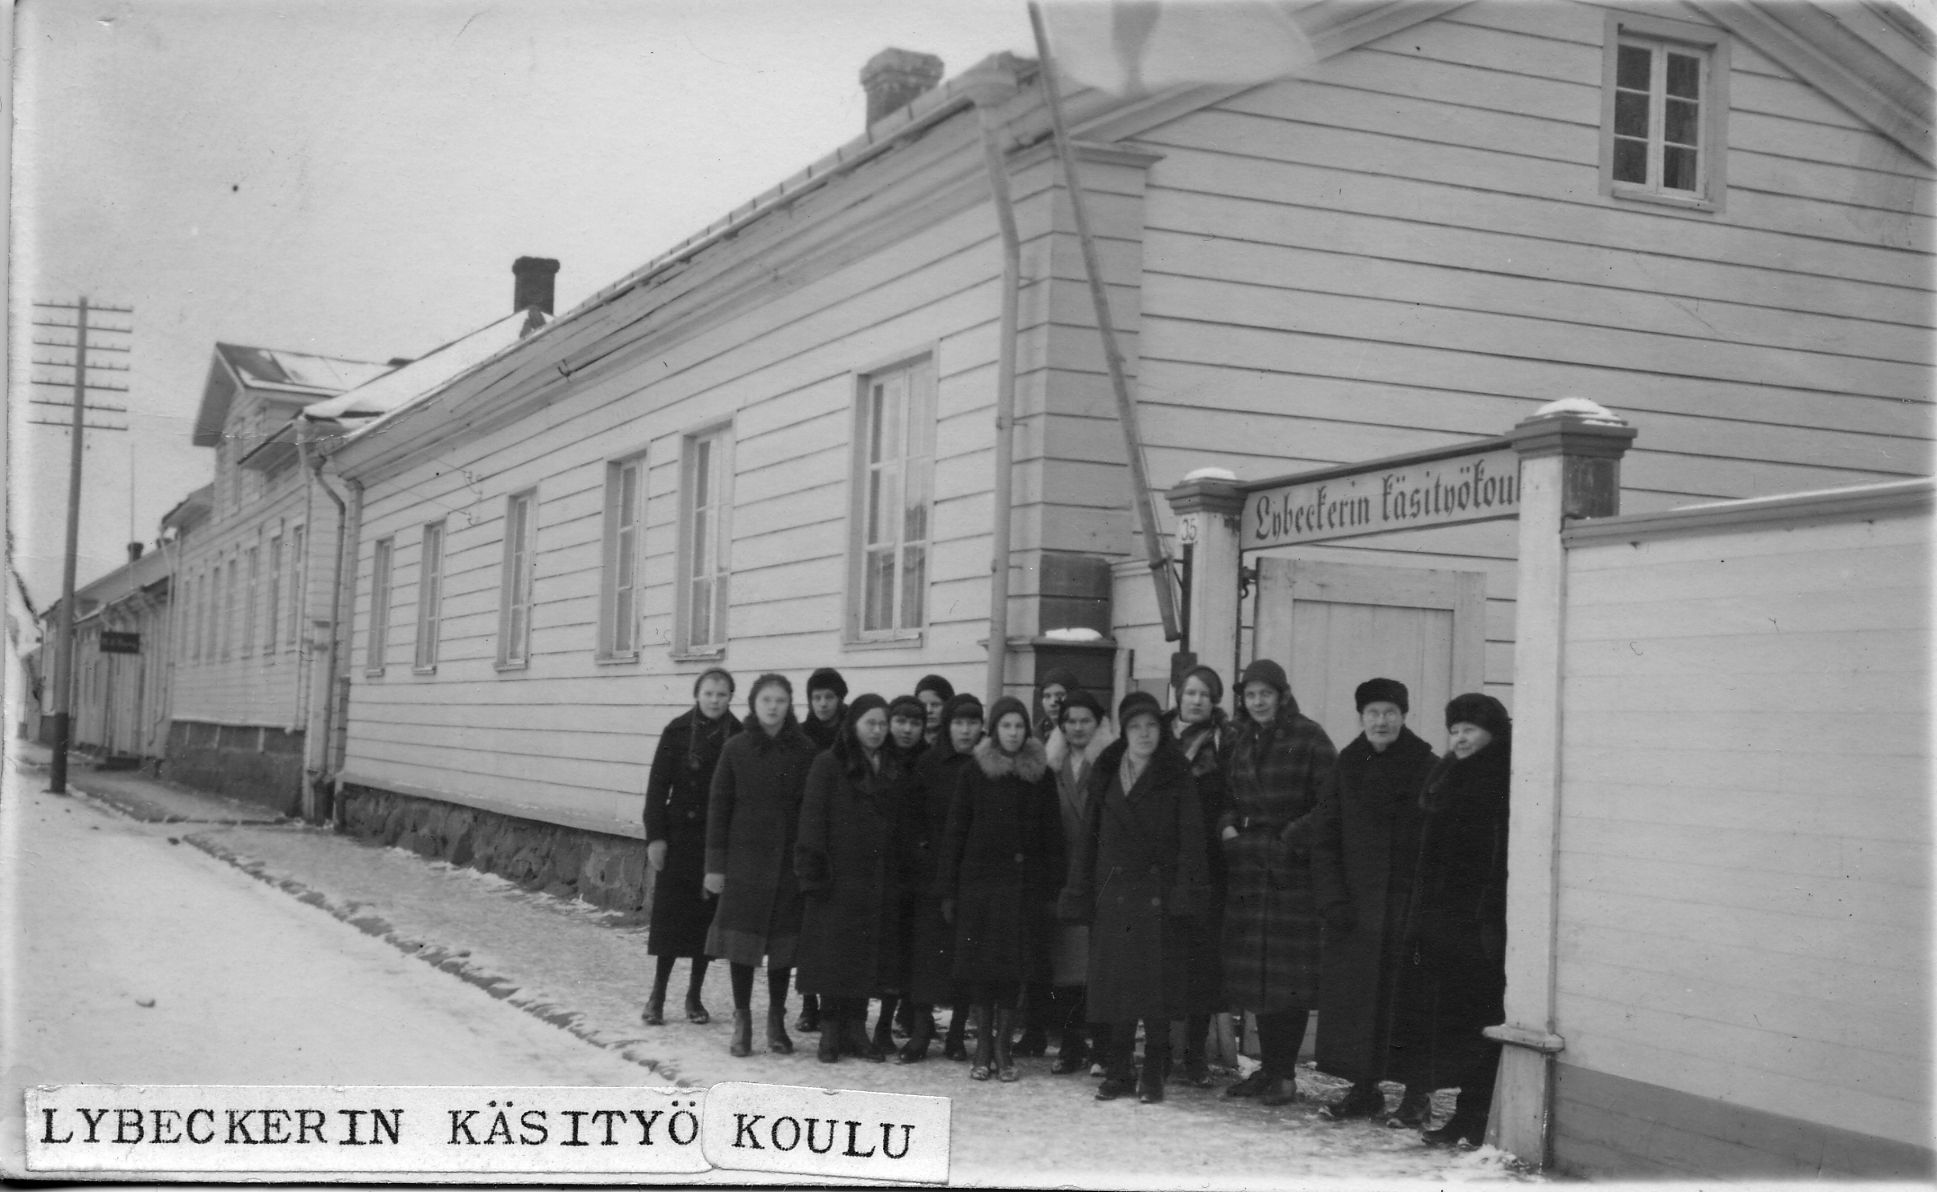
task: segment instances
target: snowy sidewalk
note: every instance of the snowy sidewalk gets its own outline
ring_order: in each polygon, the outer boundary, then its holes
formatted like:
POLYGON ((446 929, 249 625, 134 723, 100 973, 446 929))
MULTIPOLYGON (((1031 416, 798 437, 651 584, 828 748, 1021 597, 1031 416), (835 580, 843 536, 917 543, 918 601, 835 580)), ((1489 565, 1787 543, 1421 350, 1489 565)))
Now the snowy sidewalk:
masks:
MULTIPOLYGON (((794 1055, 728 1056, 730 1001, 723 963, 709 970, 705 998, 714 1022, 694 1027, 677 1012, 686 966, 675 971, 667 1026, 645 1027, 638 1018, 650 972, 644 927, 618 925, 614 914, 517 887, 508 880, 366 843, 235 803, 177 788, 135 772, 76 769, 68 784, 136 818, 181 823, 182 840, 400 950, 639 1066, 639 1083, 703 1087, 727 1079, 947 1096, 953 1099, 954 1183, 1129 1187, 1249 1187, 1324 1180, 1430 1182, 1533 1179, 1511 1169, 1498 1152, 1439 1151, 1422 1146, 1416 1134, 1363 1123, 1333 1124, 1316 1117, 1317 1101, 1274 1109, 1173 1083, 1164 1106, 1095 1102, 1087 1076, 1050 1076, 1048 1059, 1023 1060, 1019 1084, 970 1082, 965 1065, 941 1059, 938 1045, 924 1065, 817 1062, 814 1036, 796 1036, 794 1055)), ((1330 1099, 1340 1086, 1305 1069, 1300 1091, 1330 1099)), ((755 992, 756 1047, 762 1040, 765 982, 755 992)))

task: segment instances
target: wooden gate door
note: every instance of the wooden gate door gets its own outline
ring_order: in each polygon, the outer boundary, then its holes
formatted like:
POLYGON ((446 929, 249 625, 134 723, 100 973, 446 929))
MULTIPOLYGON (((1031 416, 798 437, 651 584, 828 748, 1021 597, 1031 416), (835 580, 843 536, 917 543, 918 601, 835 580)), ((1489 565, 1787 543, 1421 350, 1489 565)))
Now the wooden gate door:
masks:
POLYGON ((1408 726, 1440 752, 1446 746, 1442 710, 1453 694, 1480 689, 1485 669, 1485 577, 1484 573, 1365 565, 1268 556, 1259 560, 1253 655, 1284 664, 1301 711, 1322 726, 1340 749, 1361 732, 1353 692, 1364 679, 1381 676, 1405 682, 1410 692, 1408 726))

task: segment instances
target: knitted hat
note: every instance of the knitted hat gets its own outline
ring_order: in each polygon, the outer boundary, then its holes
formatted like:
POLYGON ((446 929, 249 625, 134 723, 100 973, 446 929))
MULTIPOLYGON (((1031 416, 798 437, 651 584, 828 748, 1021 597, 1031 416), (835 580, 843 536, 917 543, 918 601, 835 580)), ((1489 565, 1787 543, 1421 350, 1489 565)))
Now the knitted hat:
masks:
POLYGON ((697 697, 700 689, 709 678, 720 678, 727 684, 729 696, 736 686, 735 681, 731 673, 724 668, 715 666, 704 670, 696 677, 693 687, 694 696, 697 697))
MULTIPOLYGON (((899 695, 887 704, 889 720, 899 717, 913 720, 919 723, 925 723, 927 716, 926 710, 919 699, 912 695, 899 695)), ((850 708, 850 717, 854 714, 850 708)))
POLYGON ((1146 691, 1131 691, 1119 704, 1117 722, 1120 729, 1127 732, 1132 717, 1148 714, 1161 722, 1163 709, 1157 699, 1146 691))
POLYGON ((756 700, 763 690, 771 686, 778 686, 786 692, 790 703, 793 697, 792 683, 784 675, 769 672, 761 675, 754 681, 750 689, 748 699, 748 707, 751 712, 754 708, 756 700))
POLYGON ((1214 669, 1208 666, 1199 665, 1189 669, 1178 683, 1178 690, 1181 695, 1184 684, 1194 677, 1201 680, 1209 691, 1210 699, 1213 704, 1221 703, 1224 695, 1224 685, 1222 679, 1214 669))
POLYGON ((1105 714, 1099 701, 1086 690, 1079 688, 1070 692, 1062 704, 1058 717, 1058 724, 1067 717, 1072 708, 1086 708, 1099 723, 1104 719, 1105 714))
POLYGON ((1240 692, 1253 682, 1263 682, 1277 690, 1282 697, 1290 694, 1290 686, 1286 673, 1281 665, 1272 660, 1260 658, 1255 660, 1244 669, 1239 684, 1240 692))
POLYGON ((982 704, 978 697, 969 693, 962 693, 954 696, 945 703, 940 722, 946 726, 959 719, 983 719, 984 712, 982 704))
POLYGON ((1012 713, 1021 715, 1026 729, 1029 723, 1028 710, 1019 698, 1013 696, 1005 695, 996 700, 989 708, 985 721, 992 737, 1003 716, 1012 713))
POLYGON ((816 669, 809 678, 806 687, 806 691, 809 698, 818 690, 833 690, 839 699, 845 699, 849 690, 848 686, 839 671, 830 667, 816 669))
POLYGON ((937 674, 929 674, 921 677, 914 690, 914 695, 918 697, 925 691, 932 691, 939 695, 944 702, 954 697, 955 689, 947 679, 937 674))
POLYGON ((1067 668, 1057 667, 1050 670, 1039 678, 1038 689, 1046 688, 1052 685, 1061 685, 1067 693, 1077 691, 1082 685, 1075 674, 1067 668))
POLYGON ((1399 681, 1386 678, 1374 678, 1361 683, 1355 690, 1356 709, 1362 713, 1369 703, 1386 702, 1396 705, 1402 714, 1409 713, 1409 693, 1407 687, 1399 681))
POLYGON ((1455 724, 1468 723, 1481 727, 1497 739, 1510 735, 1511 721, 1505 706, 1494 697, 1480 693, 1464 693, 1453 698, 1446 706, 1446 724, 1449 731, 1455 724))

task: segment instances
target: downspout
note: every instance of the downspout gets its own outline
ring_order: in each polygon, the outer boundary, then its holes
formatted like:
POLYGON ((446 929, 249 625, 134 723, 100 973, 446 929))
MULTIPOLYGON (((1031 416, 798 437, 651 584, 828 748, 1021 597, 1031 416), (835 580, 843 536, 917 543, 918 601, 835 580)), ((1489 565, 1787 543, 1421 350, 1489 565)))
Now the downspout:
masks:
POLYGON ((970 91, 980 126, 982 145, 1003 248, 992 502, 992 552, 986 694, 991 702, 1003 694, 1006 677, 1009 602, 1016 377, 1016 344, 1019 313, 1021 247, 1002 144, 1003 127, 992 108, 1016 95, 1019 82, 1010 74, 1005 81, 986 83, 970 91))
POLYGON ((353 548, 353 533, 360 514, 361 486, 352 483, 349 503, 329 483, 323 471, 324 457, 311 454, 308 441, 298 435, 298 449, 316 484, 336 506, 338 520, 331 586, 328 645, 324 660, 323 705, 320 712, 321 732, 306 728, 304 744, 303 817, 315 821, 331 817, 330 794, 322 787, 334 773, 332 755, 340 702, 337 691, 343 674, 344 584, 346 573, 353 581, 354 571, 346 562, 346 552, 353 548))

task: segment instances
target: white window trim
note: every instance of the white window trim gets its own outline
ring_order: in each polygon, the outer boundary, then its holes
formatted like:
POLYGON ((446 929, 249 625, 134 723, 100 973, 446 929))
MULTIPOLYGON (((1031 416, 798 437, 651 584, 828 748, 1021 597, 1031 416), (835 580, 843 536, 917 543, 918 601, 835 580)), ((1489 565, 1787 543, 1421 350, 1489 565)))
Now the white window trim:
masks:
POLYGON ((672 657, 678 660, 712 660, 724 657, 729 636, 726 623, 730 610, 731 563, 730 559, 732 498, 734 474, 734 427, 731 418, 688 430, 680 436, 678 545, 674 591, 675 629, 672 657), (691 641, 691 590, 694 543, 691 528, 694 515, 692 473, 696 460, 695 446, 706 439, 718 444, 712 454, 716 500, 713 534, 717 541, 717 587, 714 596, 717 641, 698 643, 691 641))
POLYGON ((373 542, 371 607, 367 633, 365 673, 367 677, 381 677, 385 672, 391 610, 392 573, 394 564, 394 536, 387 536, 373 542))
POLYGON ((639 661, 643 619, 642 596, 643 591, 646 491, 649 474, 648 450, 607 460, 605 472, 604 514, 602 538, 600 607, 594 661, 601 663, 622 663, 639 661), (627 468, 635 474, 634 499, 631 510, 632 566, 630 575, 622 575, 620 570, 624 477, 627 468), (630 644, 621 648, 618 644, 620 626, 619 598, 622 591, 630 593, 629 625, 630 644))
POLYGON ((1600 190, 1603 195, 1616 200, 1638 202, 1686 212, 1717 213, 1725 209, 1730 62, 1730 37, 1724 29, 1664 18, 1609 11, 1605 18, 1600 146, 1600 190), (1614 181, 1614 115, 1619 47, 1623 38, 1683 47, 1704 56, 1704 85, 1701 105, 1699 150, 1703 185, 1700 195, 1650 189, 1643 185, 1614 181))
POLYGON ((447 524, 444 518, 423 524, 418 565, 417 611, 413 674, 436 674, 441 638, 441 605, 443 596, 444 560, 447 553, 447 524))
POLYGON ((537 490, 533 487, 506 497, 503 538, 503 564, 500 597, 499 642, 496 669, 501 672, 526 670, 529 665, 531 626, 535 572, 535 544, 537 525, 537 490), (523 505, 523 541, 520 545, 513 538, 513 521, 523 505))
MULTIPOLYGON (((866 533, 869 495, 868 390, 872 381, 886 374, 906 370, 921 384, 929 386, 928 406, 939 424, 939 379, 935 363, 939 355, 932 348, 918 353, 904 354, 854 374, 851 431, 853 449, 850 463, 847 606, 844 619, 844 649, 874 649, 921 645, 925 641, 929 603, 925 593, 922 602, 922 623, 918 626, 876 630, 864 629, 866 606, 866 533)), ((925 543, 929 567, 925 574, 932 575, 935 499, 934 470, 939 444, 932 435, 929 445, 929 533, 925 543)), ((899 568, 900 543, 897 548, 897 573, 899 568)))

